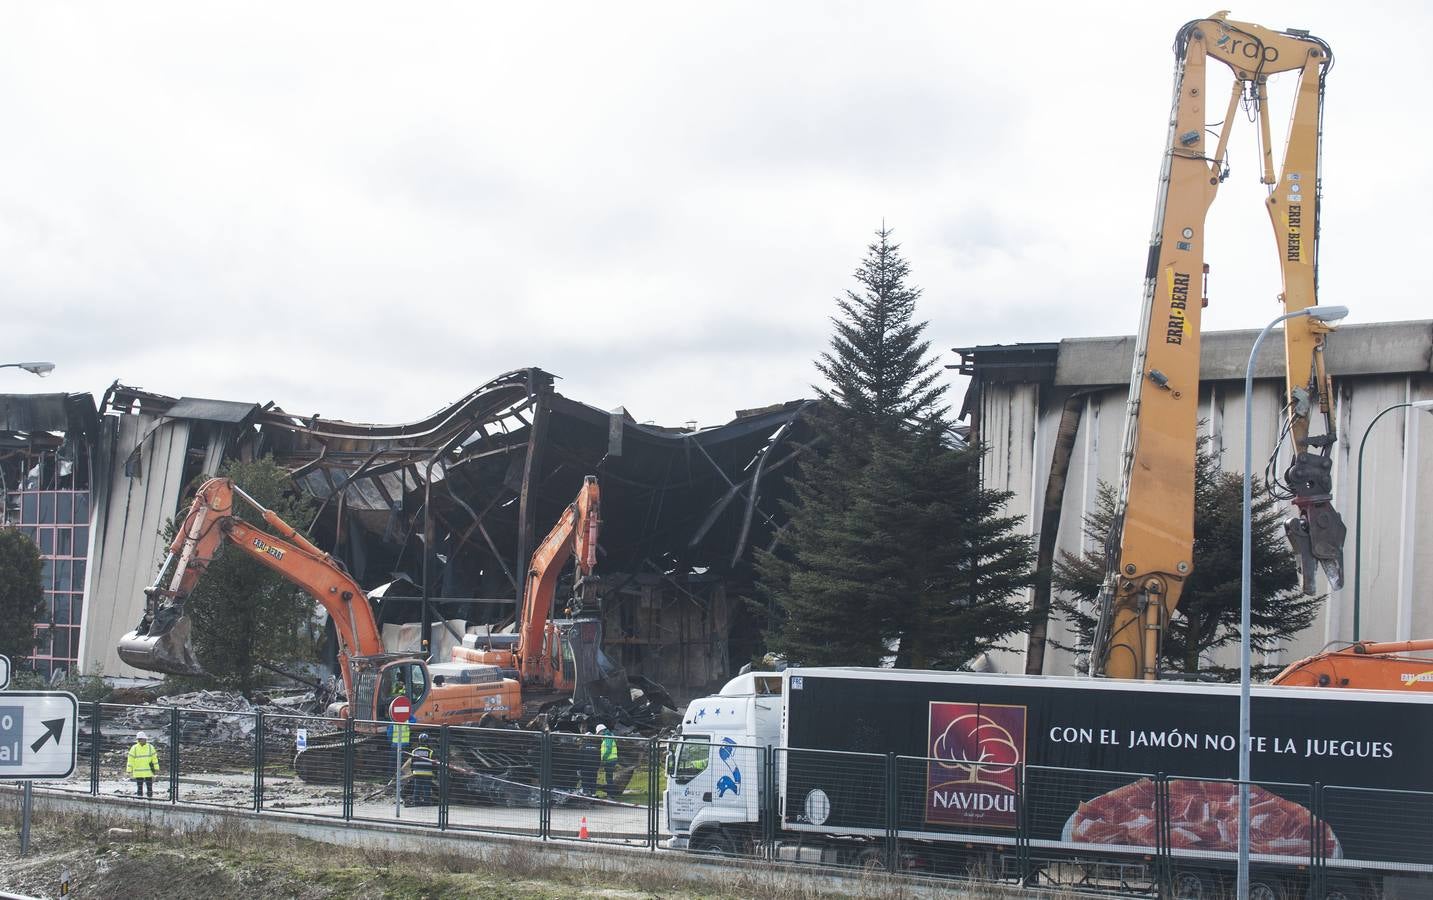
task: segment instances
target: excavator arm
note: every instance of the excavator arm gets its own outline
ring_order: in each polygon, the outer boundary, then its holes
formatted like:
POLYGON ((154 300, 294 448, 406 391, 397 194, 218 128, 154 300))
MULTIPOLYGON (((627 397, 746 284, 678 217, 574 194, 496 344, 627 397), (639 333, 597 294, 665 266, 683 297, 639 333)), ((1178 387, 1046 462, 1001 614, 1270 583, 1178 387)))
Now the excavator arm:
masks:
POLYGON ((229 542, 240 552, 280 574, 315 598, 332 617, 343 652, 339 655, 346 686, 351 684, 349 657, 372 657, 383 653, 381 637, 364 592, 338 562, 225 478, 212 478, 200 487, 185 519, 178 530, 153 585, 146 589, 147 611, 138 628, 122 637, 117 650, 121 659, 137 668, 174 674, 202 674, 202 668, 189 641, 190 623, 183 605, 224 542, 229 542), (238 517, 233 507, 238 499, 254 509, 274 533, 263 530, 238 517))
MULTIPOLYGON (((1201 310, 1207 303, 1207 267, 1204 262, 1205 219, 1227 169, 1224 162, 1231 128, 1242 101, 1257 110, 1263 151, 1263 182, 1270 188, 1268 205, 1279 245, 1287 312, 1315 304, 1319 121, 1323 79, 1331 58, 1326 44, 1301 32, 1279 32, 1226 19, 1227 12, 1187 23, 1177 35, 1173 104, 1151 238, 1121 456, 1121 489, 1105 553, 1109 564, 1089 660, 1091 673, 1120 678, 1156 678, 1163 636, 1192 569, 1194 482, 1199 384, 1201 310), (1300 83, 1283 170, 1275 176, 1269 146, 1266 79, 1275 73, 1299 71, 1300 83), (1226 106, 1213 109, 1205 87, 1210 58, 1230 67, 1236 76, 1226 106), (1210 120, 1222 122, 1217 136, 1207 133, 1210 120)), ((1328 456, 1332 438, 1327 379, 1321 366, 1324 326, 1302 318, 1286 329, 1290 394, 1287 430, 1299 451, 1286 477, 1299 514, 1286 528, 1306 569, 1319 559, 1339 584, 1342 526, 1329 503, 1328 456), (1326 414, 1326 436, 1308 437, 1308 418, 1314 408, 1326 414)))
POLYGON ((1391 642, 1359 642, 1337 650, 1328 650, 1291 664, 1276 676, 1270 683, 1283 686, 1328 687, 1369 690, 1410 690, 1418 692, 1433 692, 1433 639, 1391 642), (1421 657, 1408 654, 1429 654, 1421 657))
POLYGON ((524 687, 546 690, 570 691, 578 687, 565 672, 562 655, 577 652, 552 617, 558 581, 569 560, 575 560, 574 596, 567 612, 577 616, 596 596, 599 580, 594 574, 600 519, 600 494, 596 476, 586 476, 578 493, 531 555, 518 609, 517 641, 510 649, 470 646, 454 647, 452 661, 489 664, 517 671, 524 687))

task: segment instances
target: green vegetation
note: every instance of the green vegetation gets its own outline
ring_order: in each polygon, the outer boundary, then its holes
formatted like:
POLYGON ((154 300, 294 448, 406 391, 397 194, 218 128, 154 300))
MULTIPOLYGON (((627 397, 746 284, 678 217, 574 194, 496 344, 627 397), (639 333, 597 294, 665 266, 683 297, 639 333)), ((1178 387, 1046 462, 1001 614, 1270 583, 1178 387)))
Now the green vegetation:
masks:
MULTIPOLYGON (((1203 672, 1228 680, 1236 680, 1237 670, 1203 663, 1209 652, 1240 641, 1242 542, 1242 474, 1222 471, 1201 440, 1196 466, 1193 568, 1165 637, 1161 660, 1165 669, 1193 674, 1203 672)), ((1251 645, 1255 653, 1269 652, 1313 623, 1324 596, 1308 597, 1297 591, 1297 567, 1283 534, 1282 519, 1275 500, 1255 486, 1252 537, 1251 645)), ((1117 494, 1112 485, 1101 483, 1096 508, 1084 521, 1084 532, 1094 549, 1083 557, 1065 553, 1056 564, 1053 582, 1063 594, 1051 606, 1075 627, 1079 642, 1069 649, 1086 654, 1096 621, 1091 603, 1099 598, 1106 573, 1105 541, 1115 514, 1117 494)), ((1280 667, 1254 666, 1255 675, 1268 678, 1280 667)))
MULTIPOLYGON (((308 636, 315 609, 314 600, 279 574, 227 546, 222 548, 188 599, 187 610, 193 622, 193 641, 198 658, 211 677, 177 680, 184 688, 218 686, 250 694, 264 676, 262 667, 315 658, 315 642, 308 636)), ((289 473, 267 457, 252 462, 230 461, 220 471, 264 507, 272 510, 304 536, 315 511, 312 499, 296 494, 289 473)), ((245 521, 268 530, 261 517, 245 503, 236 503, 237 514, 245 521)), ((166 529, 165 540, 170 541, 178 526, 173 520, 166 529)))
POLYGON ((820 452, 803 462, 794 481, 795 501, 787 506, 789 523, 774 551, 756 553, 760 587, 768 602, 767 646, 800 664, 878 665, 892 655, 898 667, 957 669, 1029 624, 1021 592, 1031 583, 1034 549, 1029 537, 1016 532, 1021 519, 999 515, 1010 495, 980 487, 978 447, 965 447, 954 435, 924 324, 913 319, 920 290, 907 284, 909 266, 883 227, 854 276, 860 288, 839 297, 830 348, 815 364, 830 386, 816 388, 822 402, 813 422, 820 452))
POLYGON ((48 619, 41 578, 42 566, 38 546, 17 529, 0 529, 0 655, 8 656, 18 669, 19 660, 29 657, 34 647, 36 624, 48 619))

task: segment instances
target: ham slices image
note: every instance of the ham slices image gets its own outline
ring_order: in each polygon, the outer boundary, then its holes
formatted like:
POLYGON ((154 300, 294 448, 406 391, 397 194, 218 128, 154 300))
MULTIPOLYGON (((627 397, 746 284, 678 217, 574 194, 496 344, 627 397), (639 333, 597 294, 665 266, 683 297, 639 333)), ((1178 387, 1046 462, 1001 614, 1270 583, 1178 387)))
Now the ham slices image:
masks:
MULTIPOLYGON (((1169 840, 1172 849, 1237 852, 1239 791, 1233 783, 1172 779, 1168 783, 1169 840)), ((1157 845, 1156 791, 1153 780, 1143 778, 1081 803, 1065 826, 1063 838, 1071 842, 1153 847, 1157 845)), ((1250 786, 1250 852, 1255 853, 1300 856, 1312 855, 1313 816, 1306 807, 1274 794, 1257 785, 1250 786)), ((1320 826, 1325 855, 1330 858, 1341 856, 1340 843, 1326 823, 1320 826)))

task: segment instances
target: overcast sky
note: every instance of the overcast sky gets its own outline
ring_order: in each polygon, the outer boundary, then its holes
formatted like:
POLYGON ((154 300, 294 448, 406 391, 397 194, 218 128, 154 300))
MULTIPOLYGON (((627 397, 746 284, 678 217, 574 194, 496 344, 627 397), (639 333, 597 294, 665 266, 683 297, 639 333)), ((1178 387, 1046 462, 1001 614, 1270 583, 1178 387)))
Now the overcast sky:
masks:
MULTIPOLYGON (((1169 106, 1175 33, 1183 21, 1213 12, 1194 4, 882 3, 858 3, 10 3, 0 8, 0 275, 0 361, 53 360, 60 368, 44 383, 16 369, 0 370, 0 392, 101 392, 114 380, 161 393, 275 403, 293 412, 372 422, 417 420, 505 370, 536 364, 560 376, 566 396, 665 424, 724 422, 736 410, 810 395, 834 302, 882 221, 893 227, 925 296, 919 310, 945 363, 949 347, 1134 332, 1169 106)), ((1426 229, 1413 199, 1430 184, 1431 3, 1303 2, 1237 7, 1234 19, 1314 31, 1335 50, 1326 103, 1321 303, 1347 303, 1359 322, 1433 317, 1421 260, 1426 229)), ((1261 326, 1279 312, 1276 246, 1262 202, 1253 124, 1240 121, 1227 181, 1208 222, 1212 294, 1205 330, 1261 326)), ((1273 83, 1275 150, 1282 148, 1292 74, 1273 83)), ((1227 70, 1211 64, 1211 94, 1226 96, 1227 70)))

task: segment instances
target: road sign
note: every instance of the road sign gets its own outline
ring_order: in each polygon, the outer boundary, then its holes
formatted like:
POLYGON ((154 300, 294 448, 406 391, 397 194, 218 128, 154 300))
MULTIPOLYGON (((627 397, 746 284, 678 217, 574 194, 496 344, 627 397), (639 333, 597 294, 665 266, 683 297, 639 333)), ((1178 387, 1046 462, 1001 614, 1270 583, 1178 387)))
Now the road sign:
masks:
POLYGON ((410 715, 412 707, 411 702, 406 696, 400 696, 394 698, 391 702, 389 710, 390 720, 397 722, 406 722, 410 715))
POLYGON ((6 656, 0 655, 0 690, 3 690, 9 686, 11 668, 10 661, 6 656))
POLYGON ((66 692, 7 692, 0 695, 0 780, 61 779, 71 775, 76 767, 78 702, 74 695, 66 692))

